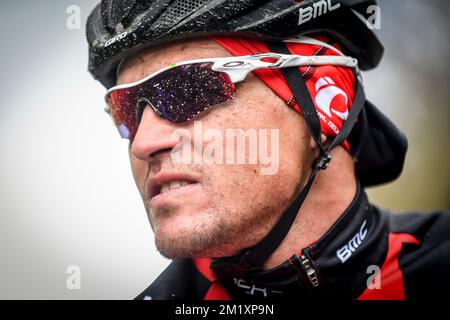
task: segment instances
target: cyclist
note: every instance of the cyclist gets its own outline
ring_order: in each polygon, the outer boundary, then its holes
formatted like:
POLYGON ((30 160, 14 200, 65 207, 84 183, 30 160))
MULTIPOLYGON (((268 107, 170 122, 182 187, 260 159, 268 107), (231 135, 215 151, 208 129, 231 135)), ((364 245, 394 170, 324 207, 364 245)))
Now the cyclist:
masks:
POLYGON ((263 1, 241 0, 210 1, 206 0, 103 0, 90 15, 87 25, 89 48, 89 70, 107 89, 107 108, 122 138, 129 139, 129 155, 135 182, 145 205, 158 250, 174 261, 137 299, 238 299, 325 296, 353 299, 397 299, 430 297, 450 282, 449 214, 443 212, 394 214, 370 205, 363 188, 389 182, 401 175, 407 147, 406 139, 393 123, 365 98, 359 71, 376 68, 383 54, 383 47, 364 20, 368 7, 377 3, 370 0, 314 0, 310 1, 272 0, 263 1), (230 132, 244 133, 244 141, 250 141, 253 131, 260 143, 265 133, 270 133, 270 143, 258 145, 259 159, 247 162, 227 161, 249 156, 252 149, 241 154, 235 147, 231 153, 226 136, 230 132), (261 159, 261 145, 270 151, 270 163, 261 159))

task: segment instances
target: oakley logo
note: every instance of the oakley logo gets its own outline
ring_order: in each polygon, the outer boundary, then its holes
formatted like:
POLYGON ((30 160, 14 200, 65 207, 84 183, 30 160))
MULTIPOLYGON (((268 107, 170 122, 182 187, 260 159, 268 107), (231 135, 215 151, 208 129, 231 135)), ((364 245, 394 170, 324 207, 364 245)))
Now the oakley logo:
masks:
POLYGON ((123 39, 128 33, 128 31, 126 31, 112 38, 105 42, 104 47, 107 47, 119 40, 123 39))
POLYGON ((367 234, 367 229, 365 229, 366 223, 366 219, 361 226, 359 231, 348 243, 338 250, 337 249, 336 254, 339 259, 342 263, 344 263, 348 260, 361 244, 367 234))
POLYGON ((340 118, 345 121, 348 116, 348 112, 347 108, 348 98, 347 94, 341 89, 337 87, 332 79, 328 77, 322 77, 317 81, 315 86, 317 94, 315 98, 315 102, 318 107, 327 115, 331 118, 333 113, 340 118), (337 111, 336 109, 345 110, 344 112, 337 111))
POLYGON ((229 62, 223 65, 223 67, 236 67, 241 66, 246 63, 242 61, 232 61, 234 62, 229 62))
POLYGON ((298 25, 301 25, 325 14, 329 12, 334 11, 340 8, 342 4, 338 3, 337 3, 333 5, 331 0, 322 0, 316 2, 309 6, 305 8, 300 8, 299 13, 299 18, 298 25))

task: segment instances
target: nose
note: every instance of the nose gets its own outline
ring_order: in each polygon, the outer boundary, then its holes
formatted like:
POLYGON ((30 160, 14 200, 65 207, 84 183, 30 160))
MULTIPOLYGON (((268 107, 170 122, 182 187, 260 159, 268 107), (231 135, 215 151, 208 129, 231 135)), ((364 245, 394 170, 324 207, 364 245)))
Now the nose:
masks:
POLYGON ((154 111, 148 105, 143 111, 140 123, 136 134, 131 146, 131 153, 137 158, 144 161, 148 161, 151 156, 163 150, 171 150, 177 145, 180 140, 176 136, 172 134, 176 128, 174 124, 156 115, 154 111))

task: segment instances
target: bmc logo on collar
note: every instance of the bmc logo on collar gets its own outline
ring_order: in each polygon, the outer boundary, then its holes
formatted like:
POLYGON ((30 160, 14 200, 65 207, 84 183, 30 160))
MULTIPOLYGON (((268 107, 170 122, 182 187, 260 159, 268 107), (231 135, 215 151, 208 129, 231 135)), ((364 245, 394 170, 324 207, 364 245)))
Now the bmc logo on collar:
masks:
POLYGON ((337 10, 341 7, 341 3, 332 4, 332 0, 321 0, 316 2, 311 5, 304 8, 300 8, 299 13, 299 18, 298 25, 301 25, 311 20, 321 16, 329 12, 337 10))
POLYGON ((336 251, 336 254, 342 263, 345 263, 351 256, 361 244, 367 234, 367 229, 365 229, 366 223, 366 219, 361 226, 359 232, 355 234, 355 236, 345 245, 336 251))

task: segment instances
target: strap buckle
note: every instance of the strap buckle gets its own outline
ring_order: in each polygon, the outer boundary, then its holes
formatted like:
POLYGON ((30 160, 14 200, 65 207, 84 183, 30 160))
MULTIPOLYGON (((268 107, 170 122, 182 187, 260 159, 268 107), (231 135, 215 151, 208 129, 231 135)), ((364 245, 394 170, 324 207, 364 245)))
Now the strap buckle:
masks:
POLYGON ((328 168, 330 161, 331 163, 332 156, 329 154, 325 153, 321 155, 320 158, 317 159, 316 166, 319 170, 325 170, 328 168))

